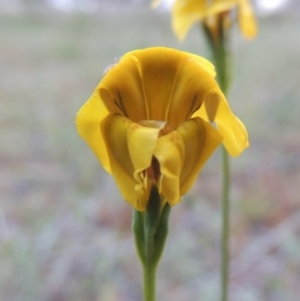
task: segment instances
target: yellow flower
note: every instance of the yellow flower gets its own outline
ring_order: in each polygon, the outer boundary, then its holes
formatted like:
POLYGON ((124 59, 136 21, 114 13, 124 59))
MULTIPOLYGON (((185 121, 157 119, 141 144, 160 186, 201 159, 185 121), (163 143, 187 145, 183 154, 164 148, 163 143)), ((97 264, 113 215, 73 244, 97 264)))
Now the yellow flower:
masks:
POLYGON ((246 130, 241 122, 232 113, 225 98, 214 79, 215 73, 213 66, 206 60, 198 56, 177 50, 159 47, 133 51, 123 56, 118 63, 109 69, 90 98, 79 111, 76 121, 79 133, 95 153, 106 171, 112 174, 124 199, 141 212, 145 210, 152 185, 156 185, 162 197, 172 206, 178 203, 183 195, 189 190, 203 166, 214 151, 222 141, 230 154, 237 157, 248 145, 248 139, 246 130), (208 122, 216 122, 217 129, 208 122))
MULTIPOLYGON (((256 23, 251 4, 248 0, 176 0, 173 5, 172 10, 172 27, 174 32, 180 40, 184 39, 187 33, 193 24, 201 21, 210 23, 213 22, 215 17, 223 13, 228 13, 237 7, 238 13, 238 22, 243 35, 247 38, 253 38, 256 34, 256 23)), ((155 8, 161 1, 156 0, 151 5, 155 8)))

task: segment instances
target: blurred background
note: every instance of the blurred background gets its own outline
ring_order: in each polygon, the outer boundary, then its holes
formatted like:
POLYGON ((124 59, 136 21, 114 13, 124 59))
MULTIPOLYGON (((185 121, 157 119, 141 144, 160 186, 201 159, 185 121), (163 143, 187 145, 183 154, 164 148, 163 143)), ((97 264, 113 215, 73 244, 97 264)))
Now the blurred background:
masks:
MULTIPOLYGON (((5 301, 141 301, 142 271, 135 250, 131 228, 132 208, 123 201, 111 177, 105 173, 92 152, 77 134, 74 121, 77 111, 89 97, 102 77, 104 70, 123 54, 134 49, 160 45, 179 49, 209 57, 200 29, 194 26, 184 43, 178 43, 170 28, 170 16, 166 7, 154 11, 149 8, 149 1, 52 0, 0 0, 0 100, 0 300, 5 301)), ((234 82, 228 98, 235 113, 246 125, 250 138, 250 148, 232 162, 231 253, 230 301, 296 301, 300 294, 300 120, 299 116, 300 108, 300 1, 258 0, 255 5, 259 26, 258 36, 252 41, 245 41, 235 27, 232 41, 234 82)), ((218 150, 201 173, 194 187, 171 212, 170 231, 165 251, 158 270, 157 286, 158 300, 193 300, 216 301, 219 295, 220 203, 220 154, 218 150)))

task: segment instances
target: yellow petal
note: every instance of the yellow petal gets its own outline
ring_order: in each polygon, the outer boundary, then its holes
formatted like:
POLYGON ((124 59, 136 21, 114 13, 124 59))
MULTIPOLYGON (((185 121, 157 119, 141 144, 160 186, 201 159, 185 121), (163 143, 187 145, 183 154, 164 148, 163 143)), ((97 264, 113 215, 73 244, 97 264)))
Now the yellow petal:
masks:
POLYGON ((142 81, 144 97, 147 109, 147 120, 166 120, 166 116, 175 86, 175 82, 177 75, 180 70, 181 65, 186 58, 181 52, 171 49, 159 47, 155 47, 149 49, 136 51, 129 53, 123 58, 125 59, 137 60, 142 81))
POLYGON ((230 10, 237 5, 237 0, 215 0, 211 2, 206 0, 177 0, 174 4, 172 10, 172 28, 177 37, 182 41, 185 37, 187 33, 192 25, 201 21, 205 18, 208 18, 214 15, 230 10))
POLYGON ((207 14, 210 15, 218 14, 224 12, 228 11, 232 9, 236 6, 237 6, 239 0, 213 0, 211 4, 209 6, 208 4, 207 14))
POLYGON ((216 75, 216 73, 214 65, 210 62, 202 57, 201 57, 197 55, 191 54, 193 53, 189 53, 183 52, 190 58, 187 60, 191 61, 196 64, 200 66, 199 67, 203 68, 207 72, 213 77, 217 76, 216 75))
POLYGON ((173 131, 166 135, 159 137, 157 144, 154 151, 154 157, 158 160, 161 174, 158 185, 159 191, 171 206, 176 205, 180 200, 180 176, 183 164, 185 150, 184 149, 184 144, 183 140, 177 131, 173 131))
POLYGON ((176 80, 176 88, 173 93, 172 102, 169 108, 168 117, 167 119, 170 125, 177 127, 181 124, 187 120, 191 118, 192 114, 200 108, 207 94, 211 93, 214 91, 219 92, 220 90, 218 85, 214 78, 205 69, 201 68, 192 60, 190 61, 186 61, 182 68, 181 72, 176 80))
POLYGON ((111 113, 117 113, 126 116, 134 122, 138 122, 141 120, 147 119, 147 105, 145 102, 142 79, 139 68, 139 62, 132 57, 128 57, 125 55, 119 62, 108 71, 100 83, 98 87, 104 102, 111 113))
POLYGON ((251 4, 246 0, 239 0, 238 16, 239 24, 240 27, 242 32, 245 37, 250 39, 255 37, 257 32, 257 27, 255 18, 251 4))
POLYGON ((108 152, 112 174, 122 195, 125 200, 138 210, 144 211, 148 200, 148 195, 142 195, 140 191, 135 190, 136 182, 133 176, 134 172, 134 167, 132 163, 128 147, 128 142, 127 138, 129 129, 133 124, 130 120, 123 116, 110 114, 105 118, 101 124, 101 131, 103 135, 108 152))
POLYGON ((166 199, 169 204, 173 206, 180 202, 180 197, 186 193, 190 189, 197 177, 200 171, 217 146, 221 143, 222 139, 221 135, 208 123, 199 118, 195 118, 186 122, 180 126, 177 130, 159 138, 156 147, 154 151, 154 155, 157 159, 160 165, 161 176, 159 186, 159 190, 166 199))
POLYGON ((190 117, 192 113, 201 105, 203 97, 212 89, 218 88, 214 79, 215 73, 213 65, 203 58, 192 54, 172 49, 160 47, 156 47, 148 49, 134 51, 127 54, 123 57, 124 61, 130 59, 138 63, 143 86, 144 96, 148 120, 167 120, 175 128, 190 117))
POLYGON ((224 137, 223 143, 226 149, 231 156, 235 157, 240 155, 249 145, 247 130, 243 124, 231 111, 227 103, 222 101, 221 101, 219 105, 217 113, 215 118, 215 122, 217 125, 219 131, 224 137))
POLYGON ((148 61, 152 55, 154 59, 160 56, 162 58, 161 61, 166 67, 170 65, 167 58, 168 56, 175 57, 175 61, 177 60, 176 64, 179 65, 175 69, 181 64, 181 61, 187 61, 191 60, 198 64, 202 68, 203 68, 214 77, 216 74, 215 69, 213 64, 206 59, 202 57, 189 52, 179 51, 175 49, 163 47, 152 47, 144 49, 136 50, 126 53, 122 58, 122 60, 126 58, 130 58, 142 65, 144 61, 148 61))
POLYGON ((256 23, 251 3, 247 0, 214 0, 210 8, 207 12, 209 14, 215 14, 223 12, 233 10, 236 6, 238 9, 238 21, 242 34, 247 38, 253 38, 256 34, 257 29, 256 27, 256 23))
POLYGON ((256 23, 251 4, 248 0, 214 0, 210 1, 204 0, 178 0, 173 4, 172 11, 172 28, 176 36, 182 41, 193 24, 197 23, 202 20, 221 13, 223 12, 230 11, 238 6, 238 14, 239 24, 242 32, 245 37, 249 38, 253 38, 256 34, 256 23))
POLYGON ((201 119, 196 117, 188 121, 178 128, 178 132, 182 138, 184 142, 185 150, 184 162, 180 179, 181 184, 180 193, 182 195, 188 192, 188 191, 194 183, 199 173, 215 150, 222 142, 223 138, 214 127, 207 122, 201 119))
POLYGON ((192 25, 196 23, 205 17, 206 8, 207 4, 206 5, 206 0, 193 1, 189 0, 176 0, 172 8, 172 28, 175 34, 182 42, 185 38, 187 33, 192 25))
POLYGON ((206 120, 211 122, 215 122, 217 126, 217 130, 221 133, 224 138, 223 143, 226 149, 230 155, 235 157, 239 155, 245 149, 249 146, 247 130, 243 124, 232 112, 224 96, 219 94, 212 93, 205 98, 204 104, 199 111, 198 111, 192 116, 198 116, 206 120))
MULTIPOLYGON (((144 126, 134 123, 128 128, 127 138, 128 142, 128 148, 130 157, 133 164, 134 170, 134 177, 137 182, 144 179, 140 179, 141 173, 150 167, 152 160, 154 149, 156 145, 160 130, 165 126, 165 122, 148 121, 147 124, 149 126, 144 126)), ((147 190, 146 195, 150 195, 149 194, 151 188, 147 182, 150 179, 145 179, 145 185, 147 190)))
POLYGON ((77 129, 79 134, 87 143, 97 156, 103 167, 107 172, 111 173, 108 155, 106 147, 100 129, 100 123, 109 113, 101 98, 97 88, 91 97, 84 105, 80 110, 77 115, 76 120, 77 129))

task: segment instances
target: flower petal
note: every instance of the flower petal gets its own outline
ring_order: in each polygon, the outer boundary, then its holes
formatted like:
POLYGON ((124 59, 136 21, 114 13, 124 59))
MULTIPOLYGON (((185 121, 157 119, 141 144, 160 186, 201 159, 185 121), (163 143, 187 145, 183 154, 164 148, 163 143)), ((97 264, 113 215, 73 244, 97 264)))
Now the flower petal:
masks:
POLYGON ((108 153, 111 168, 111 172, 124 199, 139 211, 144 211, 148 200, 148 196, 142 195, 139 191, 135 190, 136 182, 133 176, 134 172, 134 167, 132 163, 128 147, 128 142, 127 137, 129 128, 134 124, 127 118, 123 116, 110 114, 105 118, 101 124, 101 131, 104 138, 108 153))
POLYGON ((243 35, 247 38, 253 38, 256 34, 257 29, 256 27, 256 23, 251 3, 247 0, 214 0, 212 4, 208 10, 207 9, 207 14, 210 15, 232 10, 236 7, 238 8, 238 20, 239 26, 243 35))
POLYGON ((207 122, 201 119, 196 117, 188 121, 178 128, 178 132, 184 141, 185 149, 184 166, 183 164, 180 180, 181 183, 180 194, 183 195, 188 192, 191 187, 195 181, 199 173, 215 150, 222 142, 223 138, 214 127, 207 122))
POLYGON ((121 60, 108 71, 98 86, 103 100, 111 113, 119 113, 129 118, 134 122, 138 122, 141 120, 147 119, 147 109, 144 96, 143 85, 139 67, 139 63, 133 56, 129 57, 125 55, 121 60))
POLYGON ((172 27, 174 32, 181 41, 184 39, 188 31, 193 24, 198 22, 204 19, 223 12, 231 10, 236 5, 238 0, 215 0, 211 2, 204 0, 178 0, 173 4, 172 13, 172 27))
POLYGON ((217 76, 216 75, 215 67, 214 66, 211 62, 204 58, 194 54, 185 52, 183 52, 187 54, 189 58, 188 60, 193 62, 198 65, 211 75, 213 77, 217 76))
POLYGON ((248 136, 247 131, 245 127, 241 121, 233 114, 224 96, 220 94, 213 93, 208 95, 204 101, 204 105, 193 116, 197 116, 211 122, 215 122, 217 126, 217 130, 221 133, 224 138, 223 143, 226 149, 231 156, 236 157, 249 146, 248 136))
POLYGON ((215 119, 215 122, 220 133, 222 134, 224 138, 223 142, 224 146, 230 155, 234 157, 239 156, 241 152, 243 152, 249 145, 247 130, 243 124, 231 111, 228 105, 225 101, 220 101, 215 119))
POLYGON ((161 178, 159 185, 159 190, 163 195, 171 206, 175 205, 180 201, 180 197, 186 193, 190 189, 197 177, 200 171, 213 152, 222 141, 222 136, 208 123, 198 118, 194 118, 181 125, 177 130, 159 138, 156 147, 154 151, 154 155, 157 159, 160 165, 161 178))
POLYGON ((167 119, 170 125, 176 127, 176 128, 191 117, 193 113, 201 107, 203 101, 207 95, 213 92, 217 93, 221 93, 220 89, 217 83, 212 75, 206 69, 202 68, 192 59, 190 59, 182 66, 181 71, 176 80, 176 88, 173 93, 172 102, 169 108, 168 117, 167 119))
POLYGON ((105 143, 100 130, 100 123, 109 113, 100 96, 99 92, 96 89, 94 93, 91 97, 84 105, 80 110, 77 115, 76 120, 77 129, 79 134, 87 143, 97 156, 103 167, 107 172, 111 173, 108 155, 105 143))
POLYGON ((173 92, 175 85, 176 78, 181 68, 182 63, 188 58, 181 52, 176 50, 160 47, 155 47, 149 49, 130 52, 124 56, 124 60, 129 58, 134 59, 138 62, 138 66, 142 81, 144 97, 147 109, 147 120, 166 120, 166 116, 172 97, 173 92))
POLYGON ((257 33, 257 27, 255 18, 251 4, 246 0, 239 0, 238 16, 239 24, 240 27, 242 32, 245 37, 251 39, 255 37, 257 33))
POLYGON ((244 36, 248 38, 253 38, 256 34, 256 23, 251 4, 248 0, 214 0, 210 1, 204 0, 178 0, 173 4, 172 11, 172 28, 176 36, 182 41, 185 37, 190 28, 193 24, 205 19, 223 12, 229 11, 233 9, 238 6, 238 19, 241 30, 244 36))
POLYGON ((209 15, 209 16, 217 14, 228 11, 234 8, 237 4, 239 0, 213 0, 211 4, 207 6, 207 15, 209 15))
MULTIPOLYGON (((160 123, 148 121, 149 127, 140 125, 133 122, 128 129, 127 135, 128 147, 129 154, 134 168, 134 177, 137 182, 139 182, 144 179, 140 179, 141 173, 151 166, 153 155, 154 149, 156 145, 158 138, 160 130, 165 126, 165 121, 160 123)), ((149 193, 151 188, 148 182, 146 182, 150 179, 145 179, 144 187, 142 188, 147 189, 147 196, 149 193)))
POLYGON ((172 49, 160 47, 155 47, 149 49, 130 52, 123 57, 124 60, 129 58, 138 62, 142 81, 147 114, 147 120, 168 120, 171 126, 176 127, 188 119, 195 110, 201 105, 203 97, 213 89, 219 89, 214 79, 215 73, 213 65, 203 58, 192 54, 172 49))
POLYGON ((205 17, 205 11, 207 6, 206 1, 200 1, 178 0, 173 4, 172 11, 172 28, 175 34, 182 42, 185 38, 187 33, 193 24, 199 21, 205 17))
POLYGON ((183 164, 184 156, 185 152, 183 140, 176 130, 169 133, 169 134, 159 137, 156 147, 154 151, 154 157, 158 160, 161 174, 158 185, 159 192, 163 195, 167 202, 172 206, 177 204, 180 200, 180 176, 183 164))

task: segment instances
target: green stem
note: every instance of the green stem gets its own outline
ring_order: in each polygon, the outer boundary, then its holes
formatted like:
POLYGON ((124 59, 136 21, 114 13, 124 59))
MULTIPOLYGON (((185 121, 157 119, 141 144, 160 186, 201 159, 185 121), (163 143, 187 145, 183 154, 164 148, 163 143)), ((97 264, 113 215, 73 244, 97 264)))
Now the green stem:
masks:
POLYGON ((155 290, 156 270, 156 266, 152 264, 146 263, 148 264, 143 265, 144 281, 144 301, 155 301, 155 290))
MULTIPOLYGON (((227 301, 228 299, 229 258, 230 230, 230 174, 229 157, 227 152, 224 146, 222 146, 222 223, 221 246, 221 301, 227 301)), ((217 65, 216 63, 217 72, 219 75, 218 79, 220 87, 223 92, 226 96, 229 85, 229 74, 227 65, 228 61, 226 45, 225 36, 221 41, 218 49, 215 54, 217 65)))
MULTIPOLYGON (((221 301, 227 301, 228 299, 229 254, 230 228, 230 173, 229 158, 226 149, 222 145, 222 221, 221 254, 221 301)), ((203 29, 212 53, 215 66, 217 73, 217 80, 221 89, 226 97, 229 86, 230 78, 228 64, 229 56, 229 52, 227 48, 228 40, 228 36, 224 29, 222 18, 220 18, 219 22, 217 38, 213 35, 208 26, 203 23, 203 29)))
POLYGON ((165 203, 162 209, 161 203, 162 201, 156 186, 154 186, 151 191, 145 212, 140 212, 134 209, 132 228, 135 235, 135 240, 137 251, 143 265, 144 287, 144 301, 155 301, 155 283, 157 266, 163 251, 168 231, 168 220, 170 212, 170 207, 168 203, 165 203))
POLYGON ((230 198, 229 194, 230 190, 230 177, 229 158, 226 149, 222 146, 222 165, 223 175, 222 198, 222 230, 221 253, 221 300, 226 301, 228 294, 229 263, 229 249, 230 227, 229 219, 230 213, 230 198))

